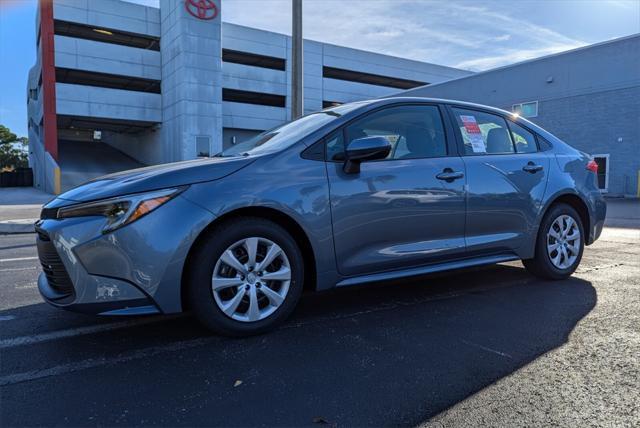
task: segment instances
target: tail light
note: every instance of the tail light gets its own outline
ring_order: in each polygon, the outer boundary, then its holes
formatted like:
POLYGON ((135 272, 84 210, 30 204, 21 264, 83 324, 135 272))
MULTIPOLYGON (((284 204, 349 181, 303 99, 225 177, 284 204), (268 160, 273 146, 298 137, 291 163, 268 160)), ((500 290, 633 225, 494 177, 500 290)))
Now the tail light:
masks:
POLYGON ((586 169, 596 174, 598 173, 598 164, 593 160, 591 160, 587 163, 586 168, 586 169))

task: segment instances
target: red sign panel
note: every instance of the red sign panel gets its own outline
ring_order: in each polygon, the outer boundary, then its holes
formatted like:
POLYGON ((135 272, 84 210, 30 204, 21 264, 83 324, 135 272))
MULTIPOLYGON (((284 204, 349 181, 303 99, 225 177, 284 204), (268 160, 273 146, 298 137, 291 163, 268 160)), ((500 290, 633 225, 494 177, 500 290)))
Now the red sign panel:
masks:
POLYGON ((474 116, 460 116, 460 117, 467 132, 471 134, 479 134, 482 132, 481 131, 476 121, 474 116))
POLYGON ((195 17, 199 19, 206 20, 212 20, 216 18, 218 14, 218 8, 213 0, 185 0, 185 7, 188 13, 195 17))

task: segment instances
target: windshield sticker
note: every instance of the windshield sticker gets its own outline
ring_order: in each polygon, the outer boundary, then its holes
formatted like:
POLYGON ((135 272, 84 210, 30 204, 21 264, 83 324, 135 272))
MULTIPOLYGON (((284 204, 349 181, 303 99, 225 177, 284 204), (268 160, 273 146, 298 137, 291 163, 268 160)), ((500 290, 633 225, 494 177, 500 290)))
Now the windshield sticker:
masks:
POLYGON ((463 124, 465 130, 467 134, 474 153, 486 153, 486 145, 482 134, 480 129, 474 116, 465 115, 461 115, 460 117, 463 124))

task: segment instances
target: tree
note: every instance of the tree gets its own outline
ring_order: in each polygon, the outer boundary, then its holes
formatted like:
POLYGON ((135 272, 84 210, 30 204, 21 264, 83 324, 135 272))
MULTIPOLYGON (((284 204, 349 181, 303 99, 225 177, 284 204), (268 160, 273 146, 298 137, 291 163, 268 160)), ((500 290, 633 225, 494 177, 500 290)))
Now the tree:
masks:
POLYGON ((0 171, 9 170, 9 171, 28 166, 28 138, 24 137, 18 137, 6 127, 0 124, 0 171))

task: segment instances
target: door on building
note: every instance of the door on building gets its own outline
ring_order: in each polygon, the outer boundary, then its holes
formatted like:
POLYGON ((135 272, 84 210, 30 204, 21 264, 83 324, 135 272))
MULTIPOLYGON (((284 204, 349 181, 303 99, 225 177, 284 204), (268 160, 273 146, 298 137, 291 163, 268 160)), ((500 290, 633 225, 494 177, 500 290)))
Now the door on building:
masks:
POLYGON ((609 182, 609 154, 597 154, 593 155, 594 161, 598 164, 597 183, 599 189, 604 193, 608 192, 609 182))

